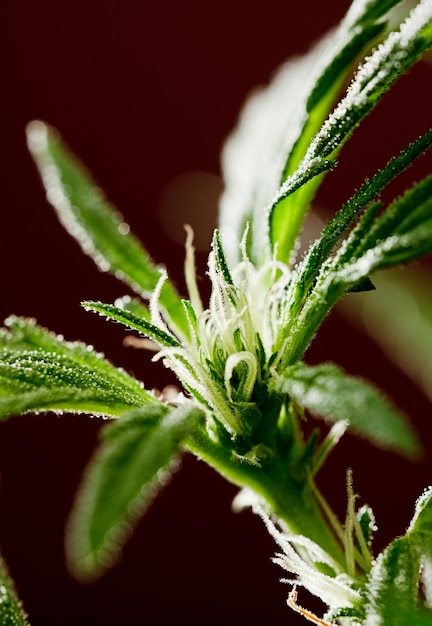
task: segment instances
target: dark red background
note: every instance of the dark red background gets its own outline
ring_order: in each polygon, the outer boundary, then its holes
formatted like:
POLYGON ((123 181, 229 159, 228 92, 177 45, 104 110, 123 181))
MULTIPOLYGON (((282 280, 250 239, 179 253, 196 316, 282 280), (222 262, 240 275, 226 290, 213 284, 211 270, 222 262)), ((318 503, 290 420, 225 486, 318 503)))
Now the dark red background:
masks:
MULTIPOLYGON (((273 70, 289 56, 301 52, 342 17, 350 2, 227 1, 203 3, 196 0, 153 2, 131 0, 15 2, 7 3, 7 112, 3 129, 7 200, 2 209, 1 262, 2 280, 1 318, 11 313, 36 317, 40 323, 72 339, 84 339, 153 388, 169 380, 162 368, 150 364, 147 354, 122 347, 123 330, 81 310, 78 302, 87 298, 111 301, 128 291, 112 277, 100 274, 60 226, 46 199, 25 145, 24 128, 31 119, 40 118, 59 128, 157 261, 164 261, 182 290, 183 247, 166 235, 158 210, 168 186, 180 175, 195 170, 219 176, 219 152, 250 89, 269 80, 273 70)), ((15 418, 0 425, 0 543, 33 626, 110 626, 129 623, 210 625, 255 623, 266 618, 268 624, 304 623, 284 605, 288 589, 277 582, 283 572, 269 561, 276 548, 258 519, 247 513, 232 515, 229 504, 237 491, 202 463, 186 457, 180 473, 153 506, 125 550, 122 563, 91 587, 81 586, 66 576, 62 547, 62 532, 80 475, 96 443, 100 423, 85 416, 44 416, 15 418)), ((345 508, 345 469, 353 467, 356 491, 374 507, 380 529, 376 540, 379 548, 407 526, 415 499, 431 480, 432 460, 415 465, 348 437, 340 445, 322 476, 325 494, 342 516, 345 508)), ((425 81, 430 81, 430 67, 418 66, 373 114, 345 152, 339 169, 327 179, 319 200, 329 211, 334 211, 362 179, 428 127, 429 103, 423 92, 425 81)), ((383 387, 412 418, 427 448, 431 449, 430 403, 366 338, 336 315, 329 318, 309 354, 309 361, 334 360, 354 374, 365 375, 383 387)), ((215 222, 214 201, 202 200, 210 232, 215 222)), ((416 167, 419 174, 430 170, 430 157, 416 167)), ((202 252, 198 261, 204 273, 206 254, 202 252)))

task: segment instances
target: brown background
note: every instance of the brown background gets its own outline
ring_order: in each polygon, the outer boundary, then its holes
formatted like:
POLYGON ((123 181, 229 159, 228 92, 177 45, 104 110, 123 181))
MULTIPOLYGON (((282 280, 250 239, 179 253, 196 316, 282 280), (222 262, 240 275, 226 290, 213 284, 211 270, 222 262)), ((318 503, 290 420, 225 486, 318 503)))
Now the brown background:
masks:
MULTIPOLYGON (((292 54, 302 53, 340 18, 350 3, 277 0, 251 3, 243 0, 139 2, 135 0, 9 1, 7 5, 7 112, 2 127, 6 198, 1 217, 2 319, 11 313, 36 317, 40 323, 70 339, 84 339, 153 388, 170 380, 160 366, 150 366, 147 354, 122 347, 123 330, 81 310, 78 302, 87 298, 111 301, 128 291, 112 277, 100 274, 59 225, 48 204, 25 147, 24 128, 31 119, 40 118, 58 127, 158 262, 163 260, 182 290, 183 247, 166 234, 161 208, 168 192, 184 173, 200 171, 211 175, 207 195, 196 189, 191 203, 205 213, 208 234, 215 223, 215 194, 219 186, 219 151, 250 89, 268 80, 276 67, 292 54)), ((212 625, 266 622, 271 625, 304 623, 284 605, 288 589, 277 582, 282 573, 269 559, 276 549, 259 520, 248 513, 232 515, 229 504, 237 491, 203 464, 187 457, 180 472, 154 505, 125 550, 122 563, 90 588, 70 580, 64 570, 62 532, 80 475, 96 443, 100 422, 81 416, 18 417, 0 425, 0 544, 34 626, 112 626, 126 623, 212 625)), ((356 491, 374 506, 379 525, 378 548, 405 529, 416 497, 431 480, 431 457, 417 466, 348 436, 333 456, 321 479, 328 497, 342 516, 345 508, 345 469, 353 466, 356 491)), ((326 181, 318 202, 333 212, 363 178, 428 127, 428 99, 421 96, 431 68, 418 66, 366 122, 364 135, 355 137, 344 154, 340 168, 326 181)), ((430 404, 367 338, 333 314, 307 356, 311 362, 334 359, 352 373, 366 376, 385 388, 399 406, 410 414, 427 448, 431 449, 430 404)), ((430 170, 430 159, 415 167, 420 174, 430 170)), ((204 273, 206 255, 202 251, 198 261, 204 273)))

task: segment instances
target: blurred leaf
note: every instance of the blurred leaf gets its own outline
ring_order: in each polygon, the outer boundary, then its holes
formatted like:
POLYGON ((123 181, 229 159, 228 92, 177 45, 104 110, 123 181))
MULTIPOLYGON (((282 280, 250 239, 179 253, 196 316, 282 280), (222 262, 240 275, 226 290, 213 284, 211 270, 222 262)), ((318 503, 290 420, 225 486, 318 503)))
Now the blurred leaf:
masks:
POLYGON ((17 596, 14 584, 9 574, 6 566, 2 558, 0 556, 0 624, 3 626, 30 626, 25 612, 20 601, 17 596))
POLYGON ((76 342, 67 342, 37 325, 33 320, 11 317, 6 322, 7 328, 0 331, 0 417, 20 414, 24 412, 61 411, 84 412, 99 415, 115 416, 133 407, 159 402, 156 398, 143 389, 142 385, 123 371, 116 368, 89 346, 76 342))
POLYGON ((430 274, 424 266, 418 265, 379 273, 374 279, 377 289, 372 297, 343 298, 338 305, 338 310, 353 322, 360 325, 385 353, 424 393, 432 402, 432 391, 430 383, 430 373, 432 369, 432 303, 431 299, 432 281, 430 274))
MULTIPOLYGON (((66 229, 76 240, 86 254, 90 255, 101 270, 112 272, 118 279, 122 280, 143 297, 149 298, 160 278, 161 273, 137 239, 129 231, 129 227, 123 220, 122 216, 108 203, 101 190, 92 179, 90 175, 62 141, 58 132, 41 121, 36 121, 29 124, 27 132, 29 148, 38 168, 47 193, 47 198, 56 211, 61 222, 66 229)), ((160 296, 160 304, 171 321, 182 332, 188 332, 180 299, 171 283, 166 280, 160 296)))
POLYGON ((276 386, 277 390, 288 395, 295 402, 315 415, 333 422, 341 420, 346 422, 353 431, 368 438, 377 445, 395 450, 413 458, 419 453, 420 447, 406 420, 405 416, 395 408, 391 404, 377 389, 368 382, 356 377, 349 376, 335 365, 329 363, 316 366, 310 366, 300 363, 289 368, 278 379, 276 386))
POLYGON ((102 574, 103 570, 113 565, 118 557, 121 547, 126 541, 138 519, 146 510, 158 492, 169 480, 172 471, 176 466, 181 444, 204 414, 193 404, 188 402, 175 409, 162 405, 150 405, 128 412, 117 421, 102 429, 102 444, 91 461, 84 478, 69 525, 67 540, 68 556, 71 570, 80 579, 92 579, 102 574))
POLYGON ((114 304, 118 308, 129 312, 140 318, 145 320, 150 321, 150 314, 149 310, 140 300, 136 298, 132 298, 128 296, 122 296, 124 297, 117 298, 114 304))

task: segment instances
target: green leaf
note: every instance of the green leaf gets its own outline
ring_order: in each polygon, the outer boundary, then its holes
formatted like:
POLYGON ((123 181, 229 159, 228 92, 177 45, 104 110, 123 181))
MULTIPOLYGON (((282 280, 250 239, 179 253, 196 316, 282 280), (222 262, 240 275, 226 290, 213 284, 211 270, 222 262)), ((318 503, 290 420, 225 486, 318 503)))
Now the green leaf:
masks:
POLYGON ((168 332, 156 326, 145 319, 136 315, 128 310, 119 308, 113 305, 97 302, 86 301, 81 304, 85 309, 99 313, 101 315, 125 325, 130 329, 138 331, 143 335, 150 338, 162 346, 171 347, 179 347, 180 343, 168 332))
MULTIPOLYGON (((380 192, 398 175, 404 171, 432 145, 432 131, 429 131, 395 157, 390 160, 385 167, 371 179, 366 181, 360 188, 326 225, 321 235, 311 246, 298 269, 299 279, 304 297, 315 281, 323 264, 337 243, 359 214, 364 211, 356 227, 340 249, 330 269, 341 267, 349 261, 358 257, 380 243, 400 228, 400 222, 404 224, 404 233, 410 225, 420 226, 422 218, 427 220, 432 213, 430 209, 430 196, 432 184, 429 178, 415 184, 413 188, 393 203, 376 219, 376 215, 381 207, 380 202, 373 202, 380 192)), ((357 281, 369 281, 368 273, 373 269, 371 265, 362 261, 365 269, 352 284, 347 283, 347 289, 353 291, 359 286, 357 281)), ((372 286, 366 282, 362 286, 372 286)), ((302 299, 296 298, 300 304, 302 299)), ((416 248, 412 253, 416 255, 416 248)))
POLYGON ((269 218, 272 243, 277 245, 278 258, 285 261, 289 258, 307 207, 307 202, 300 201, 295 213, 291 214, 291 205, 295 204, 294 199, 287 204, 286 199, 296 192, 310 195, 302 189, 304 182, 320 173, 320 165, 333 160, 341 148, 364 117, 369 114, 384 93, 390 88, 397 78, 411 66, 432 43, 432 8, 425 2, 420 2, 400 28, 390 34, 387 38, 363 63, 349 87, 345 96, 314 137, 296 171, 282 184, 273 201, 270 209, 269 218), (287 225, 287 205, 290 209, 289 218, 295 225, 287 225))
POLYGON ((429 578, 432 565, 432 487, 428 487, 417 501, 413 518, 405 535, 396 539, 378 556, 368 576, 365 587, 366 609, 366 625, 378 623, 400 626, 411 624, 418 626, 432 626, 432 610, 427 610, 423 601, 430 602, 432 594, 431 582, 429 578), (419 579, 422 579, 424 596, 419 594, 419 579))
MULTIPOLYGON (((47 198, 54 208, 61 222, 66 229, 76 240, 86 254, 90 255, 102 271, 110 271, 119 279, 124 281, 141 296, 149 298, 161 276, 161 271, 154 263, 140 243, 129 231, 129 226, 124 222, 122 217, 105 198, 102 192, 82 165, 62 141, 58 132, 43 122, 37 121, 30 123, 27 131, 29 148, 38 168, 47 193, 47 198)), ((188 332, 180 299, 174 287, 169 281, 165 281, 160 296, 160 303, 171 322, 182 332, 188 332)))
POLYGON ((37 325, 34 320, 12 317, 6 320, 7 328, 0 331, 0 418, 27 412, 54 411, 83 412, 96 415, 115 416, 133 407, 160 402, 143 388, 140 383, 108 362, 102 355, 97 353, 89 346, 76 342, 67 342, 37 325))
POLYGON ((159 490, 168 482, 171 472, 175 469, 182 443, 203 416, 202 411, 195 405, 189 402, 175 409, 162 405, 150 405, 129 412, 102 430, 102 443, 90 463, 78 495, 67 533, 67 551, 71 571, 80 579, 93 579, 102 574, 103 570, 113 565, 119 555, 120 549, 131 533, 133 527, 151 503, 159 490))
POLYGON ((430 253, 432 249, 432 176, 417 183, 376 217, 382 206, 380 202, 373 202, 374 197, 398 174, 404 170, 432 145, 432 130, 420 138, 388 163, 385 168, 364 184, 327 225, 322 234, 310 247, 304 259, 295 270, 286 298, 290 308, 288 317, 292 322, 282 331, 285 337, 290 336, 289 349, 285 351, 283 366, 301 359, 320 325, 339 298, 348 292, 374 289, 369 275, 381 268, 408 262, 430 253), (360 213, 358 223, 333 256, 329 256, 341 236, 360 213))
MULTIPOLYGON (((291 187, 289 195, 281 199, 271 210, 272 241, 280 248, 285 247, 286 254, 281 248, 279 258, 288 258, 288 252, 292 250, 305 215, 325 173, 334 168, 335 164, 334 159, 317 159, 300 177, 301 169, 300 165, 315 135, 319 130, 336 98, 354 61, 360 53, 385 30, 385 23, 375 23, 373 19, 365 19, 365 14, 360 9, 355 21, 351 22, 349 13, 343 22, 333 47, 333 55, 328 65, 324 67, 315 84, 306 104, 307 114, 301 133, 286 161, 280 181, 281 186, 295 173, 295 184, 291 187)), ((362 10, 367 13, 367 3, 356 3, 365 5, 362 10)))
MULTIPOLYGON (((400 197, 395 200, 375 221, 374 225, 365 235, 360 243, 359 247, 360 251, 365 251, 379 244, 388 237, 406 235, 427 223, 432 219, 432 174, 421 181, 415 184, 400 197)), ((429 134, 428 148, 432 143, 432 130, 429 134)))
POLYGON ((391 404, 375 387, 365 380, 348 375, 335 365, 329 363, 316 366, 308 366, 302 363, 290 367, 277 379, 276 390, 287 395, 300 405, 316 416, 324 418, 331 422, 346 421, 353 431, 368 438, 377 445, 395 450, 413 458, 419 453, 420 447, 416 438, 410 428, 404 415, 395 408, 391 404))
POLYGON ((432 559, 432 487, 429 487, 416 502, 415 513, 409 527, 407 532, 421 553, 427 553, 428 557, 432 559))
POLYGON ((5 562, 0 555, 0 624, 3 626, 29 626, 29 622, 27 620, 27 616, 20 601, 17 596, 14 584, 8 572, 5 562))
POLYGON ((349 12, 353 12, 355 16, 355 23, 358 24, 365 23, 378 20, 396 5, 401 3, 401 0, 363 0, 360 2, 353 2, 349 12))
MULTIPOLYGON (((239 260, 239 245, 246 223, 250 222, 250 248, 248 252, 252 261, 259 262, 269 249, 267 217, 265 213, 282 183, 298 168, 312 140, 330 111, 342 86, 359 54, 370 46, 387 26, 378 20, 398 1, 381 2, 360 0, 355 3, 337 30, 324 37, 308 54, 284 65, 268 87, 252 95, 244 109, 237 128, 225 145, 223 156, 223 167, 226 186, 221 205, 220 225, 224 246, 229 262, 233 264, 239 260)), ((273 241, 283 242, 285 235, 295 241, 299 225, 317 186, 318 178, 298 190, 294 199, 285 198, 275 212, 273 226, 273 241)), ((316 169, 298 183, 298 187, 332 165, 331 161, 317 163, 316 169)))
POLYGON ((432 611, 418 610, 418 582, 421 564, 421 557, 413 547, 409 538, 405 536, 396 539, 378 556, 369 574, 365 588, 367 601, 365 606, 366 614, 365 625, 382 624, 394 626, 406 626, 412 624, 418 626, 432 626, 432 611))
POLYGON ((409 213, 416 214, 427 198, 430 189, 428 179, 414 185, 412 191, 408 192, 398 201, 390 205, 380 217, 375 220, 375 224, 371 227, 371 221, 381 206, 378 202, 371 204, 390 182, 412 165, 414 161, 425 153, 432 146, 432 129, 419 138, 399 154, 391 159, 382 170, 378 171, 371 179, 366 181, 360 188, 336 214, 332 220, 326 225, 318 241, 322 252, 319 261, 322 262, 329 254, 340 238, 346 231, 360 213, 366 208, 366 219, 358 229, 352 241, 348 241, 343 258, 349 258, 357 252, 359 248, 363 251, 373 246, 381 239, 392 234, 398 223, 409 213))

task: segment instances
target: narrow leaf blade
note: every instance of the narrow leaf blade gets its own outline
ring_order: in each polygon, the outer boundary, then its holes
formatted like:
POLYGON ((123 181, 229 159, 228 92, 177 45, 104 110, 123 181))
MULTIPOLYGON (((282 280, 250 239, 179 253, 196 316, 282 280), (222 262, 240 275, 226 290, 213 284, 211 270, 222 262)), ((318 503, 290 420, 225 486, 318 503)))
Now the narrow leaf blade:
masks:
POLYGON ((68 342, 36 324, 34 320, 11 317, 6 320, 6 328, 0 330, 0 418, 20 414, 24 412, 61 411, 84 412, 97 415, 115 416, 131 408, 158 401, 155 397, 145 390, 139 382, 113 365, 91 347, 79 342, 68 342))
MULTIPOLYGON (((122 217, 108 202, 89 174, 61 139, 58 132, 43 122, 36 121, 29 124, 27 132, 29 149, 38 168, 47 193, 47 198, 55 210, 59 219, 68 232, 76 239, 83 251, 91 257, 102 271, 109 271, 125 282, 141 296, 149 298, 162 274, 140 243, 129 231, 129 226, 124 222, 122 217)), ((169 281, 165 281, 160 297, 160 304, 174 325, 182 331, 187 330, 180 299, 174 287, 169 281)))
POLYGON ((148 406, 127 413, 116 422, 106 427, 102 433, 103 441, 87 469, 71 518, 67 535, 67 547, 70 569, 80 579, 93 579, 101 575, 106 568, 114 564, 133 527, 144 513, 160 489, 164 486, 175 467, 183 440, 203 416, 203 412, 190 402, 175 409, 170 409, 166 405, 148 406))
POLYGON ((269 213, 269 221, 272 243, 278 243, 277 251, 279 259, 286 261, 292 250, 307 205, 301 201, 295 217, 296 228, 288 228, 285 222, 286 206, 292 206, 288 198, 293 194, 306 193, 303 181, 299 187, 300 179, 316 186, 309 173, 314 177, 319 173, 317 162, 333 161, 344 144, 361 121, 370 113, 384 93, 389 90, 393 83, 419 59, 421 55, 432 43, 432 9, 429 3, 421 1, 398 30, 391 33, 386 39, 365 61, 358 71, 346 94, 315 135, 296 171, 282 184, 273 201, 269 213))
POLYGON ((86 301, 82 303, 83 307, 87 310, 94 311, 107 318, 118 322, 133 330, 137 331, 143 335, 152 339, 162 346, 171 347, 180 347, 179 343, 172 335, 149 322, 145 319, 126 309, 122 309, 113 305, 97 302, 86 301))

